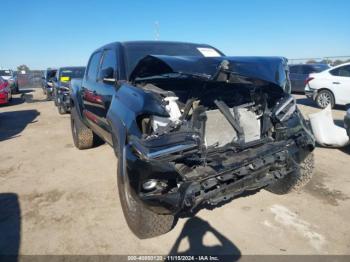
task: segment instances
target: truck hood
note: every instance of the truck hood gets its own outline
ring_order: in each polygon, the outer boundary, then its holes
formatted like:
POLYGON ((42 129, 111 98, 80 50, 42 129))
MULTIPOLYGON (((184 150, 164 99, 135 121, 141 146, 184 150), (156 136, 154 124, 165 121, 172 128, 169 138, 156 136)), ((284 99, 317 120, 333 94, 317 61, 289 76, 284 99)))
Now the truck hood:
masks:
POLYGON ((130 75, 129 80, 133 81, 138 78, 142 78, 174 73, 178 73, 199 76, 211 80, 217 73, 223 63, 226 65, 224 71, 249 78, 263 80, 278 86, 284 90, 289 83, 287 59, 282 57, 200 57, 153 55, 149 55, 140 60, 130 75))

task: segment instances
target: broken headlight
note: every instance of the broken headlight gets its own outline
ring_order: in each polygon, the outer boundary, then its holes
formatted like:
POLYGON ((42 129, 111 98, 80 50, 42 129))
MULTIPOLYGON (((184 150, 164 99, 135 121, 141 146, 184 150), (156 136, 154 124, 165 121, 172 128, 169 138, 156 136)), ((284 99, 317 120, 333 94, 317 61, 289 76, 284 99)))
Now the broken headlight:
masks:
POLYGON ((295 98, 291 96, 287 96, 279 101, 276 106, 272 113, 273 117, 279 121, 282 122, 288 120, 296 110, 297 108, 295 98))

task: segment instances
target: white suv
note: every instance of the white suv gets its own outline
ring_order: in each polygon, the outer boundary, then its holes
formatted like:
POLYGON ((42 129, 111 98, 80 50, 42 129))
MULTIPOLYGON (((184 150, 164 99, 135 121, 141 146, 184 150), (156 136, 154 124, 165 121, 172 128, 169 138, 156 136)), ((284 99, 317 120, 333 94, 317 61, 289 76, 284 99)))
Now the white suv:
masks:
POLYGON ((317 73, 310 74, 308 79, 305 82, 305 93, 307 97, 312 99, 316 102, 319 107, 324 108, 330 103, 333 108, 335 104, 341 105, 345 105, 350 104, 350 63, 345 63, 340 65, 321 72, 317 73))

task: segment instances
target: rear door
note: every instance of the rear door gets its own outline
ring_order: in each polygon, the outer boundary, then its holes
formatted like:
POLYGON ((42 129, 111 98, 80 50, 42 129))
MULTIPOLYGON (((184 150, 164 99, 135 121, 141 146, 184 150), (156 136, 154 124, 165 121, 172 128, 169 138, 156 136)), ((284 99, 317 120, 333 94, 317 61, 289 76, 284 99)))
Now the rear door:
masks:
POLYGON ((102 59, 100 68, 98 72, 97 83, 95 90, 95 96, 98 97, 98 103, 95 104, 94 112, 93 112, 98 119, 98 123, 102 133, 106 141, 111 143, 111 132, 109 123, 107 121, 107 114, 110 107, 113 96, 117 90, 115 89, 116 83, 116 79, 118 78, 117 67, 117 51, 113 48, 108 48, 103 51, 102 59))
POLYGON ((299 65, 291 65, 289 66, 290 78, 292 90, 292 92, 296 92, 299 90, 297 89, 298 77, 299 65))
POLYGON ((98 119, 96 113, 96 109, 100 102, 101 98, 97 96, 96 90, 98 85, 97 78, 100 66, 102 55, 102 51, 97 51, 91 55, 88 65, 86 73, 82 83, 82 88, 81 93, 82 91, 83 111, 83 116, 89 124, 94 130, 98 128, 98 119))
POLYGON ((346 65, 339 67, 329 71, 329 73, 333 76, 331 80, 332 90, 333 91, 336 98, 336 103, 343 104, 349 104, 350 102, 350 65, 346 65))

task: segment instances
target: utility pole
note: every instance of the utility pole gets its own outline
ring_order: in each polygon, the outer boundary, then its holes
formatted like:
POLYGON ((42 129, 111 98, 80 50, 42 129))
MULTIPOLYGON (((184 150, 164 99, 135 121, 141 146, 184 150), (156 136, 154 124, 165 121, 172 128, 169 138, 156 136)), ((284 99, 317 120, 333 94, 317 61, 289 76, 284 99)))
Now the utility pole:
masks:
POLYGON ((158 21, 155 21, 154 25, 155 27, 155 40, 159 40, 160 36, 159 23, 158 21))

